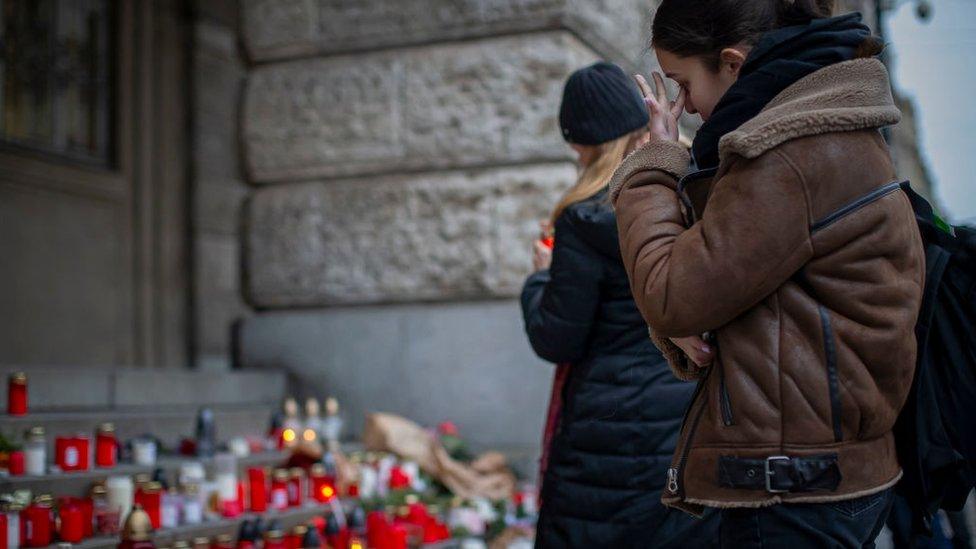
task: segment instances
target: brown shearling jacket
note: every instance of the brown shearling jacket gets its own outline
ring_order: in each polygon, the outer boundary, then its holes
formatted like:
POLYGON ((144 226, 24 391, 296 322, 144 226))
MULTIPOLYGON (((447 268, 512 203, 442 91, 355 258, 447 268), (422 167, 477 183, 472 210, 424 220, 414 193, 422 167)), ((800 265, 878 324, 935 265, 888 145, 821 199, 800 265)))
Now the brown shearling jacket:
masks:
POLYGON ((698 514, 702 507, 756 507, 785 502, 820 502, 850 499, 890 488, 901 476, 891 429, 911 386, 916 350, 914 331, 924 283, 924 255, 919 232, 879 128, 897 123, 901 115, 893 103, 886 69, 877 59, 856 59, 819 69, 781 92, 760 114, 721 139, 719 168, 686 175, 689 155, 679 144, 653 141, 629 156, 613 176, 610 195, 617 212, 621 252, 638 306, 678 377, 699 380, 699 388, 684 421, 662 498, 665 503, 698 514), (717 353, 712 365, 699 369, 667 338, 705 334, 717 353))

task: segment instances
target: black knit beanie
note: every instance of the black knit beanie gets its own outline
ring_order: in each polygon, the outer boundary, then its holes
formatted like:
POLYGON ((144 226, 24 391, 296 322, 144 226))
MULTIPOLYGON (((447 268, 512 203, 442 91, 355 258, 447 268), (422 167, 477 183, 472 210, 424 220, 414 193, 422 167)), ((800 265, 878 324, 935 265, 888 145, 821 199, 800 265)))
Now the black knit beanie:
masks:
POLYGON ((560 108, 559 121, 563 136, 566 142, 583 145, 596 145, 608 142, 628 134, 648 124, 649 116, 647 108, 636 84, 619 66, 606 62, 599 62, 574 72, 566 83, 560 108))

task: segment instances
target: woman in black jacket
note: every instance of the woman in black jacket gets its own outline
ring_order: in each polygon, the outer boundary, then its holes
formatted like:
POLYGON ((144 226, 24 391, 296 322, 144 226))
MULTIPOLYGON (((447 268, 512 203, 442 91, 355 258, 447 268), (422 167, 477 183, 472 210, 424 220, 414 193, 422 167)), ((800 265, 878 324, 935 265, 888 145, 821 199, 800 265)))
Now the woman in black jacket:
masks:
POLYGON ((649 340, 647 328, 633 300, 619 250, 615 217, 607 199, 607 185, 613 172, 628 153, 647 140, 648 112, 636 86, 615 64, 599 63, 573 73, 566 85, 559 119, 564 137, 579 155, 580 176, 553 212, 554 246, 550 255, 544 241, 536 242, 534 261, 537 271, 526 280, 521 299, 527 334, 537 355, 558 365, 543 452, 542 505, 537 532, 536 547, 595 547, 688 548, 712 546, 717 537, 717 519, 713 514, 700 521, 662 506, 660 498, 681 420, 694 386, 674 379, 664 358, 649 340))

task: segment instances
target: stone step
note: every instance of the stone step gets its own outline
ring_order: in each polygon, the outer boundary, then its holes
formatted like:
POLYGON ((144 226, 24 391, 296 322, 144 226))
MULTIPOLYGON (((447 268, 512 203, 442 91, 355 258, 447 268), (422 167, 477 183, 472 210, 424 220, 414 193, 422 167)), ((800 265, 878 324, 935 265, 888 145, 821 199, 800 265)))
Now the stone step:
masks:
MULTIPOLYGON (((0 478, 0 493, 6 493, 18 490, 30 490, 32 494, 51 494, 55 496, 72 496, 79 497, 87 495, 92 485, 105 480, 109 476, 132 476, 144 473, 152 474, 157 468, 164 469, 168 482, 175 483, 182 464, 192 460, 202 463, 208 475, 213 475, 214 463, 213 458, 198 458, 178 456, 162 456, 154 466, 144 466, 126 463, 110 469, 94 468, 88 471, 53 473, 41 476, 24 476, 0 478)), ((288 457, 287 452, 269 451, 250 455, 245 458, 238 459, 238 466, 242 475, 248 466, 277 466, 285 463, 288 457)))
MULTIPOLYGON (((238 518, 209 521, 194 525, 187 525, 166 529, 161 529, 154 532, 152 539, 156 547, 168 547, 176 541, 185 541, 190 542, 197 537, 204 537, 213 538, 221 534, 230 534, 236 537, 241 524, 246 519, 256 518, 256 514, 249 513, 238 518)), ((286 532, 298 524, 304 524, 317 516, 322 516, 332 508, 327 504, 310 503, 303 506, 280 511, 270 510, 260 515, 265 521, 277 520, 286 532)), ((119 545, 118 537, 94 537, 73 545, 73 549, 114 549, 119 545)), ((49 546, 45 549, 55 549, 57 544, 49 546)))
MULTIPOLYGON (((95 430, 100 423, 111 422, 115 425, 117 438, 122 442, 137 436, 150 434, 157 438, 164 447, 175 448, 182 437, 194 435, 198 406, 157 406, 141 408, 132 407, 66 412, 39 412, 19 417, 0 415, 0 434, 19 442, 23 440, 23 433, 34 426, 44 426, 50 458, 56 436, 88 434, 93 438, 95 430)), ((214 413, 217 439, 222 442, 238 436, 257 435, 265 433, 277 404, 249 404, 225 405, 210 406, 214 413)))
MULTIPOLYGON (((51 411, 74 411, 145 407, 176 406, 278 404, 285 394, 286 375, 283 371, 271 369, 259 371, 196 371, 190 370, 134 368, 40 367, 18 368, 14 366, 0 366, 0 374, 6 379, 12 372, 21 371, 27 372, 29 406, 30 412, 51 411)), ((7 391, 0 388, 0 410, 6 410, 7 391)))
MULTIPOLYGON (((282 371, 268 370, 258 372, 169 370, 156 369, 30 368, 25 370, 28 376, 29 411, 27 416, 0 415, 0 433, 14 442, 23 442, 23 432, 35 426, 45 427, 49 464, 54 461, 55 437, 83 433, 93 437, 99 423, 111 422, 115 425, 117 438, 122 442, 137 436, 150 434, 161 442, 160 454, 174 453, 182 438, 193 435, 199 410, 206 406, 213 410, 218 441, 223 442, 238 436, 261 435, 266 432, 273 412, 278 408, 285 393, 286 376, 282 371)), ((35 478, 0 479, 0 491, 27 487, 37 493, 52 491, 60 495, 82 492, 92 483, 111 472, 93 471, 35 478)), ((117 471, 123 474, 147 473, 150 468, 124 465, 117 471)), ((0 389, 2 410, 6 410, 7 390, 0 389)), ((8 375, 17 369, 13 367, 0 367, 0 375, 8 375)), ((163 468, 179 468, 171 461, 163 468)))

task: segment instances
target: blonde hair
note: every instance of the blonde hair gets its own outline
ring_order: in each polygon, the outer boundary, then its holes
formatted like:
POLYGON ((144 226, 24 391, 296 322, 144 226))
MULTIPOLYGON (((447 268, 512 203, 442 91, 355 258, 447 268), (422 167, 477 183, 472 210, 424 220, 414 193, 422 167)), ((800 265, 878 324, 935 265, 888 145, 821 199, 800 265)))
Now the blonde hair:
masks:
POLYGON ((556 221, 566 208, 573 204, 587 199, 597 194, 607 186, 614 172, 628 154, 635 149, 638 141, 647 130, 643 128, 608 142, 598 145, 596 156, 588 165, 580 170, 576 183, 564 194, 554 209, 550 218, 550 227, 554 227, 556 221))

